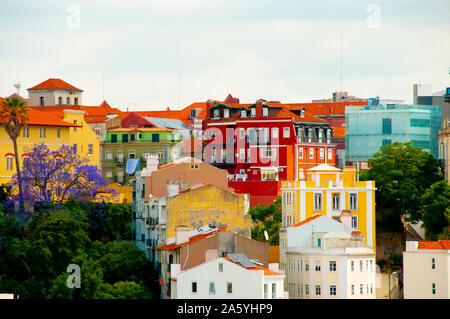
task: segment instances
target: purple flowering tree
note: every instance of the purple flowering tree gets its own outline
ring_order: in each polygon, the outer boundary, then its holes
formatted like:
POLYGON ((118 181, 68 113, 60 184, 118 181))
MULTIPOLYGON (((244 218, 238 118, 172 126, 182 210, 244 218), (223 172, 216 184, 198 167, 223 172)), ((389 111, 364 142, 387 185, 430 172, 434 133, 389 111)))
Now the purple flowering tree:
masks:
MULTIPOLYGON (((39 144, 35 144, 32 149, 28 151, 30 157, 24 159, 21 172, 22 185, 27 198, 35 202, 61 203, 70 198, 89 201, 98 200, 104 200, 113 198, 118 194, 115 190, 105 188, 108 184, 102 177, 98 167, 93 165, 88 165, 88 159, 80 157, 76 152, 76 146, 62 145, 57 151, 52 151, 43 143, 39 144)), ((18 183, 17 173, 12 177, 11 186, 16 189, 18 183)))

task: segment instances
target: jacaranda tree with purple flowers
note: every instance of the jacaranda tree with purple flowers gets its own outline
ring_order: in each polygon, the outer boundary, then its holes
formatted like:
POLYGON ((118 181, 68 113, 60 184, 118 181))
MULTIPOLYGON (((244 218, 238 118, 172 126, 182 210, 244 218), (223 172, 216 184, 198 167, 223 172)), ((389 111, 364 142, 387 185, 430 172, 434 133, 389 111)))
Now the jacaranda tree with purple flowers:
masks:
MULTIPOLYGON (((48 202, 53 204, 62 203, 71 198, 78 200, 85 200, 89 201, 110 199, 118 194, 115 190, 105 188, 108 184, 102 177, 98 167, 93 165, 88 165, 88 159, 80 157, 77 153, 75 146, 63 145, 56 151, 51 151, 45 143, 35 144, 31 150, 28 150, 29 158, 25 158, 22 166, 21 175, 22 183, 26 198, 35 202, 48 202)), ((12 177, 11 186, 15 189, 18 185, 17 173, 12 177)))

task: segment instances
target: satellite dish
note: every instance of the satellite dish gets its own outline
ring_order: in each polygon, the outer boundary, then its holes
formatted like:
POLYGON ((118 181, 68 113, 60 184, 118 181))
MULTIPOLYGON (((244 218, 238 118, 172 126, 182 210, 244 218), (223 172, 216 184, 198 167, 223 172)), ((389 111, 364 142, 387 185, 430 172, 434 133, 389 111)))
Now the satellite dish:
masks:
POLYGON ((266 230, 264 230, 264 236, 266 241, 270 240, 269 239, 269 238, 268 234, 266 230))

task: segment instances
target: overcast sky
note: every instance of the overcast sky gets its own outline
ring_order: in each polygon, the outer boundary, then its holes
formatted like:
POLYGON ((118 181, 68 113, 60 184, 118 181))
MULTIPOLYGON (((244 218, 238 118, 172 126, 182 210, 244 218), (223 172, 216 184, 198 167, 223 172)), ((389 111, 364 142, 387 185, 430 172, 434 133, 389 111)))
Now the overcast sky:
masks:
POLYGON ((13 84, 19 81, 22 85, 21 94, 28 98, 26 89, 52 77, 60 78, 83 90, 83 105, 98 105, 105 98, 110 105, 121 109, 152 110, 170 107, 174 109, 211 98, 223 100, 229 92, 246 104, 261 98, 286 102, 309 102, 313 99, 330 98, 332 92, 341 89, 341 33, 343 46, 342 89, 352 95, 365 98, 378 96, 388 99, 402 99, 408 103, 412 103, 412 87, 414 83, 431 84, 433 93, 450 85, 449 69, 450 65, 450 0, 407 0, 385 1, 326 0, 310 1, 286 0, 100 0, 80 1, 46 0, 40 1, 0 0, 0 96, 8 96, 15 91, 13 84))

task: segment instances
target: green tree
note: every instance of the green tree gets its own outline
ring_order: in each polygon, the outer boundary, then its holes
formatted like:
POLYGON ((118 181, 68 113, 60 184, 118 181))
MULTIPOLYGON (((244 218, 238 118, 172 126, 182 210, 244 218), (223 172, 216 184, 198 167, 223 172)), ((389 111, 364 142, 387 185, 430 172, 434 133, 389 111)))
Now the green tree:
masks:
POLYGON ((112 284, 105 283, 100 286, 100 289, 97 295, 97 299, 149 299, 153 297, 149 290, 145 285, 131 281, 120 281, 112 284))
POLYGON ((267 205, 259 204, 251 208, 248 213, 251 215, 253 224, 252 231, 252 239, 260 241, 265 241, 264 231, 267 231, 269 237, 268 241, 270 245, 278 245, 279 241, 279 230, 281 226, 282 215, 281 208, 281 197, 277 197, 277 198, 274 202, 267 205))
POLYGON ((375 180, 377 190, 376 193, 377 213, 378 215, 391 213, 391 219, 385 218, 383 227, 387 225, 393 227, 395 231, 402 229, 400 216, 403 216, 412 221, 420 220, 421 216, 421 198, 423 193, 434 183, 442 179, 438 172, 438 161, 429 153, 418 147, 414 147, 411 143, 401 143, 397 142, 383 147, 369 160, 370 169, 360 173, 360 180, 375 180))
POLYGON ((422 209, 423 217, 422 215, 423 226, 426 230, 426 237, 430 240, 434 240, 438 239, 439 235, 448 235, 448 231, 450 220, 450 186, 446 180, 442 180, 432 185, 430 189, 426 190, 422 197, 423 211, 422 209))
POLYGON ((25 209, 23 195, 22 182, 19 161, 19 155, 17 147, 17 139, 19 136, 22 129, 26 124, 26 122, 29 118, 28 111, 30 110, 27 106, 25 101, 19 98, 13 97, 9 97, 0 103, 0 121, 2 124, 9 137, 13 143, 17 176, 18 181, 19 195, 19 206, 20 212, 24 212, 25 209))

